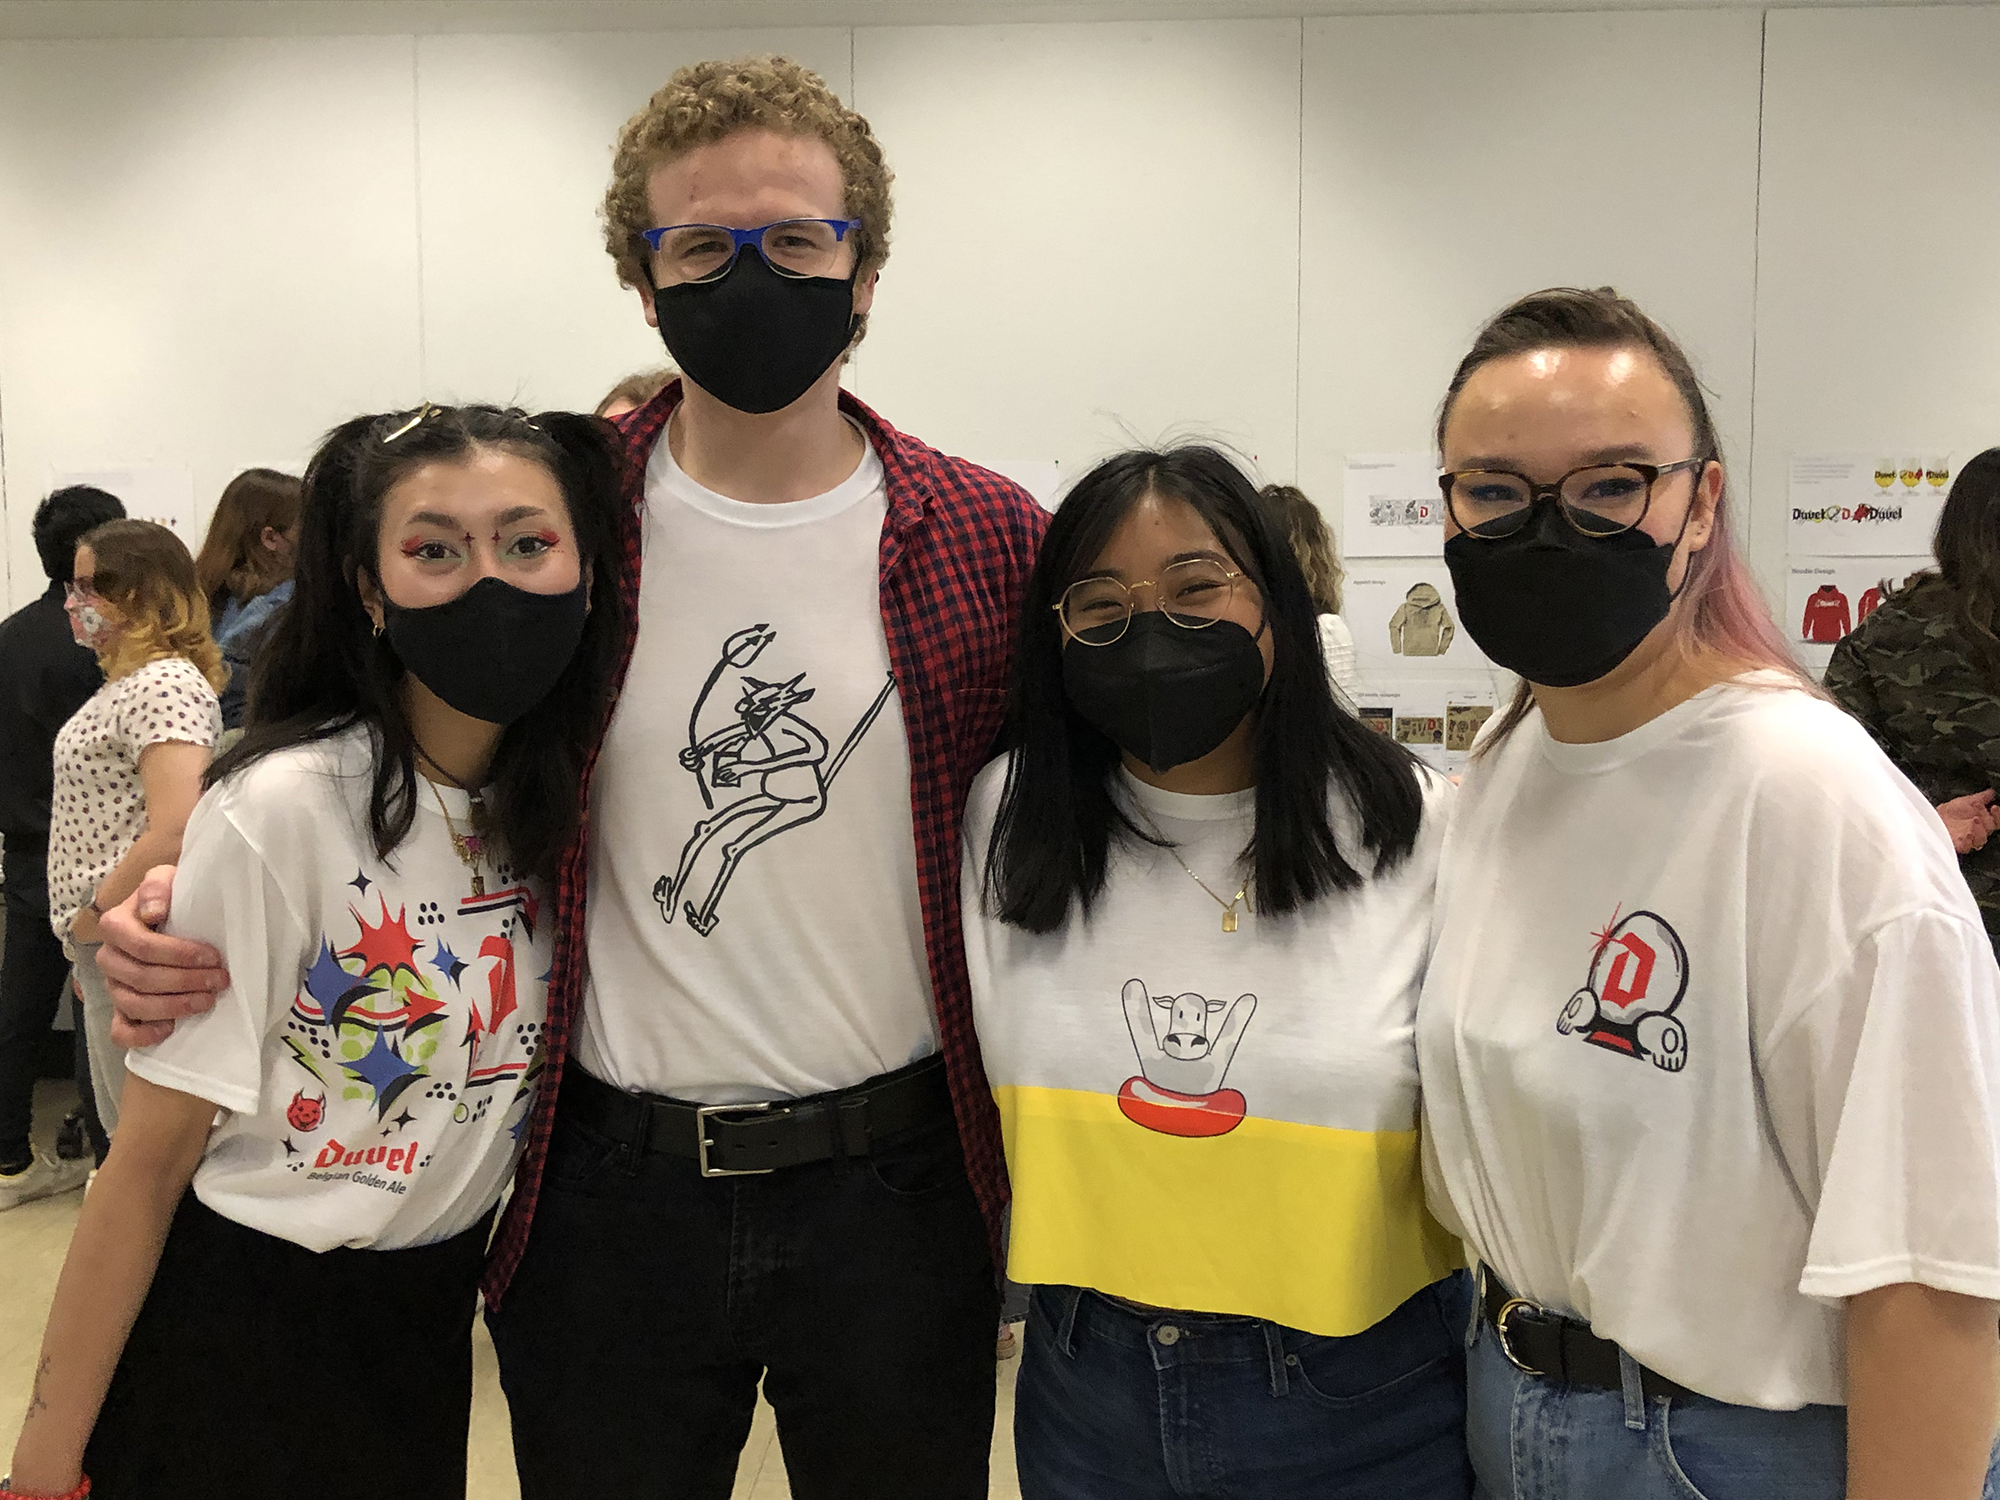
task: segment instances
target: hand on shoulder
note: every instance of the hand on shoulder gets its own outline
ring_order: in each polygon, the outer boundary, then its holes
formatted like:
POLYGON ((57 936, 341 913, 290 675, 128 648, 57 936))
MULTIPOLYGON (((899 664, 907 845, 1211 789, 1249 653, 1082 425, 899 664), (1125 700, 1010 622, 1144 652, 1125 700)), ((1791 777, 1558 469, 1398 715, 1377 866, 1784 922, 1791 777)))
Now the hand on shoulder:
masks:
POLYGON ((121 1048, 141 1048, 155 1045, 170 1035, 177 1020, 209 1010, 229 979, 220 953, 209 945, 169 936, 155 929, 168 919, 175 867, 163 866, 151 870, 131 897, 105 914, 97 926, 102 947, 96 958, 114 1001, 113 1039, 121 1048))

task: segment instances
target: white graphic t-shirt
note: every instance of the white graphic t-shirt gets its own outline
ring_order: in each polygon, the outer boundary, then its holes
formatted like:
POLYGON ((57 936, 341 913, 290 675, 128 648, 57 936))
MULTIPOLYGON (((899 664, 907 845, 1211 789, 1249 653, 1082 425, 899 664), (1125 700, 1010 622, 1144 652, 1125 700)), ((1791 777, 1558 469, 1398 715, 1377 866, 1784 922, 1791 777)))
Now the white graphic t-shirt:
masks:
MULTIPOLYGON (((1119 795, 1175 849, 1114 843, 1105 891, 1088 916, 1044 936, 1002 924, 983 903, 983 871, 1007 766, 989 766, 971 789, 964 875, 965 946, 984 1064, 1000 1110, 1013 1195, 1008 1275, 1022 1282, 1078 1285, 1158 1306, 1259 1317, 1326 1336, 1359 1333, 1458 1264, 1458 1248, 1425 1211, 1417 1135, 1418 1098, 1414 1024, 1450 784, 1426 775, 1425 817, 1414 852, 1392 871, 1283 917, 1238 909, 1235 931, 1225 930, 1222 906, 1244 883, 1240 857, 1255 826, 1254 794, 1179 796, 1120 775, 1119 795)), ((1371 868, 1352 813, 1342 807, 1334 825, 1349 862, 1371 868)))
POLYGON ((170 931, 217 945, 233 980, 212 1011, 180 1023, 158 1047, 127 1053, 127 1068, 154 1083, 211 1100, 228 1113, 212 1134, 192 1186, 202 1202, 224 1217, 310 1248, 399 1248, 442 1240, 473 1226, 496 1201, 513 1168, 539 1070, 554 911, 537 885, 518 879, 490 844, 478 886, 452 846, 445 809, 462 834, 471 816, 466 794, 419 780, 415 824, 387 863, 377 858, 366 825, 371 772, 365 728, 332 739, 268 756, 209 791, 190 819, 172 899, 170 931))
POLYGON ((1466 772, 1441 864, 1435 948, 1418 1021, 1432 1205, 1516 1293, 1579 1318, 1663 1375, 1717 1399, 1775 1409, 1845 1401, 1843 1298, 1908 1281, 1984 1298, 2000 1295, 2000 969, 1939 818, 1857 724, 1836 708, 1768 674, 1713 688, 1625 736, 1601 744, 1558 744, 1535 714, 1466 772))
POLYGON ((54 776, 48 868, 50 924, 68 947, 75 917, 144 832, 147 811, 138 760, 151 745, 168 742, 214 747, 223 731, 218 696, 199 669, 184 657, 168 655, 103 685, 59 731, 54 746, 54 776))
POLYGON ((916 872, 909 755, 879 602, 879 539, 888 508, 882 463, 870 448, 851 478, 817 498, 777 505, 736 502, 699 486, 677 466, 664 433, 649 460, 637 645, 594 779, 587 941, 589 981, 574 1059, 591 1074, 622 1088, 707 1103, 801 1096, 850 1086, 933 1053, 937 1048, 916 872))

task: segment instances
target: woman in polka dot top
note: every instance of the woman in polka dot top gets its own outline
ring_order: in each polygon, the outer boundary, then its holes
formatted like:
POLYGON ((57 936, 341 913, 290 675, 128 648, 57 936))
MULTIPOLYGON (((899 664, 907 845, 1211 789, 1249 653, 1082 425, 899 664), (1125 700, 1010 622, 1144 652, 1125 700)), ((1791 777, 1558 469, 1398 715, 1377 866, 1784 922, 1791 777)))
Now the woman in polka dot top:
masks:
POLYGON ((218 692, 227 679, 190 553, 173 531, 151 522, 118 519, 88 532, 80 541, 66 603, 76 640, 95 651, 108 681, 61 730, 55 742, 49 865, 50 920, 75 964, 97 1104, 106 1132, 114 1131, 124 1075, 123 1056, 110 1039, 111 1001, 95 962, 98 916, 130 895, 148 869, 178 860, 182 835, 222 728, 218 692))

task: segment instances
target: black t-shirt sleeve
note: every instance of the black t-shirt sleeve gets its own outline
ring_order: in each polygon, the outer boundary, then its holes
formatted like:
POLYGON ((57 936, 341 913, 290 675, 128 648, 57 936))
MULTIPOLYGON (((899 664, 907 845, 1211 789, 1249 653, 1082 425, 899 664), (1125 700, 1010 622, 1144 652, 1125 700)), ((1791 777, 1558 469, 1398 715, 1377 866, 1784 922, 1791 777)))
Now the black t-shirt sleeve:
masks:
POLYGON ((50 741, 103 684, 104 678, 93 655, 80 647, 52 652, 37 673, 25 696, 24 708, 50 741))

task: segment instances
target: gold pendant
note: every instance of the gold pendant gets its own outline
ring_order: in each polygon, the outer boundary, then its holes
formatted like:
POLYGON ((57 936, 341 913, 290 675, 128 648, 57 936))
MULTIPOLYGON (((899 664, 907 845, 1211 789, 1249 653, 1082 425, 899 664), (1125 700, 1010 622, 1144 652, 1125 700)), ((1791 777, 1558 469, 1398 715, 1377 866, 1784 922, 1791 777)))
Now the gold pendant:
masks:
POLYGON ((480 872, 475 870, 471 876, 471 892, 474 898, 484 897, 486 893, 483 876, 480 872))
POLYGON ((1226 933, 1235 933, 1238 929, 1238 916, 1233 907, 1224 910, 1222 918, 1222 930, 1226 933))

